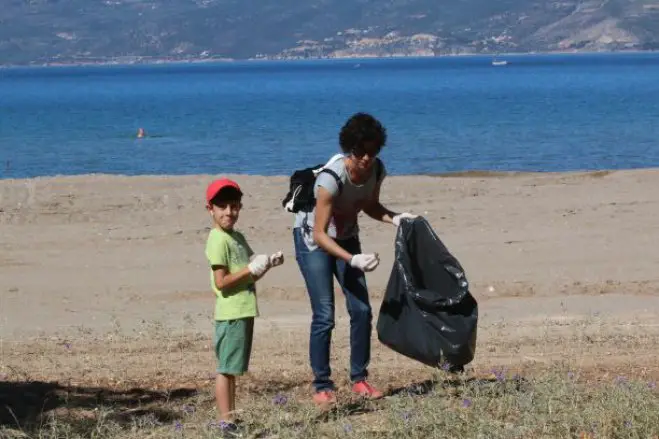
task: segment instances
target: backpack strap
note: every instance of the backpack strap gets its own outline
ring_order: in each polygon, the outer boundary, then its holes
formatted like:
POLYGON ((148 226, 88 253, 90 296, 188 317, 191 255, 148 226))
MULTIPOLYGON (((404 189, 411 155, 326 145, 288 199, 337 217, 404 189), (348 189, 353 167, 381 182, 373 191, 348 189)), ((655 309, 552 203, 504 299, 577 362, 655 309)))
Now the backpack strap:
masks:
POLYGON ((323 172, 327 173, 333 176, 337 184, 338 190, 338 195, 340 195, 342 191, 343 185, 343 184, 340 178, 336 172, 331 169, 326 168, 321 169, 318 174, 319 174, 323 172))
POLYGON ((343 154, 339 153, 331 157, 325 164, 318 168, 313 171, 315 176, 316 176, 325 169, 333 163, 338 160, 343 158, 344 156, 343 154))
POLYGON ((336 172, 328 168, 331 164, 340 159, 344 158, 344 155, 340 153, 337 153, 329 159, 327 163, 318 169, 313 171, 316 179, 321 172, 325 172, 333 176, 336 181, 338 189, 339 196, 342 192, 343 184, 340 178, 336 172))
MULTIPOLYGON (((323 167, 318 170, 316 176, 320 174, 321 172, 325 172, 333 176, 336 181, 338 188, 338 194, 340 195, 342 191, 343 184, 340 178, 336 172, 325 167, 337 159, 343 157, 341 154, 337 154, 323 167)), ((379 158, 376 158, 376 182, 380 182, 384 168, 383 164, 379 158)))

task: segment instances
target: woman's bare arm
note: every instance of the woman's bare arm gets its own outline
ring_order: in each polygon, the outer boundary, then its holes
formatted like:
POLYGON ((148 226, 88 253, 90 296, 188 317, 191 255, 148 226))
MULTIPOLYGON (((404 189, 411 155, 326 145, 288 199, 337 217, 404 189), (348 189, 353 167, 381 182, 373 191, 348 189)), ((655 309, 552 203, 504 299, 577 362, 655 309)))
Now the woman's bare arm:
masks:
POLYGON ((380 190, 382 182, 380 181, 377 185, 374 191, 373 195, 369 204, 364 208, 364 212, 370 217, 376 220, 391 224, 393 220, 393 217, 398 214, 388 209, 381 204, 379 199, 380 197, 380 190))
POLYGON ((318 190, 316 197, 315 215, 313 237, 315 242, 322 248, 330 254, 349 263, 353 255, 348 252, 336 243, 327 233, 329 222, 331 216, 333 201, 333 197, 326 189, 321 186, 318 190))

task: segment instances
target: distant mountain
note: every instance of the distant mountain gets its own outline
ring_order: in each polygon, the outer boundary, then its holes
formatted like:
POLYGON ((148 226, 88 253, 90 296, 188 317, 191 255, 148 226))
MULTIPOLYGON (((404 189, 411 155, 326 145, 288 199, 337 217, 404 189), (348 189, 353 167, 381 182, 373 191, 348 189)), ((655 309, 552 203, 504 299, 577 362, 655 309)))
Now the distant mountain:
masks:
POLYGON ((570 0, 556 1, 534 0, 90 0, 3 0, 0 16, 0 65, 87 62, 135 62, 171 60, 377 56, 434 55, 464 53, 646 50, 659 49, 659 0, 570 0))

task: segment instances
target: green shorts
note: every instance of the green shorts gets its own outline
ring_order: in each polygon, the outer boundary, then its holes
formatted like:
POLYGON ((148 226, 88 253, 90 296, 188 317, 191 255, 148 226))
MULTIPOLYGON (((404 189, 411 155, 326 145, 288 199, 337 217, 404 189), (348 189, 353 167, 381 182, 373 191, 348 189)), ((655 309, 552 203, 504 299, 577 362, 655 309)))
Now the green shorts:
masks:
POLYGON ((248 369, 252 346, 254 317, 240 319, 223 321, 215 321, 214 342, 214 348, 218 366, 216 372, 228 375, 243 375, 248 369))

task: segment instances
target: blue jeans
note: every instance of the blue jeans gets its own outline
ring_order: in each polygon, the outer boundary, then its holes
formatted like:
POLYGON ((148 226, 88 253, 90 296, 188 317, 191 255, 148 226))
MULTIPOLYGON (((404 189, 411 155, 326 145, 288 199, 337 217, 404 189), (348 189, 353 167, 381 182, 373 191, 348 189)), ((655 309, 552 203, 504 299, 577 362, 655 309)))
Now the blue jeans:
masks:
MULTIPOLYGON (((309 355, 314 378, 313 384, 316 391, 335 389, 331 379, 330 354, 331 334, 335 324, 334 314, 335 308, 333 279, 335 275, 346 298, 347 309, 350 317, 350 376, 353 383, 366 379, 368 374, 367 369, 370 358, 370 351, 372 324, 372 313, 364 274, 361 270, 351 267, 348 263, 329 254, 320 247, 310 252, 304 241, 301 229, 295 228, 293 232, 297 262, 305 281, 311 304, 312 314, 309 355)), ((359 238, 336 241, 341 247, 353 254, 361 253, 359 238)))

